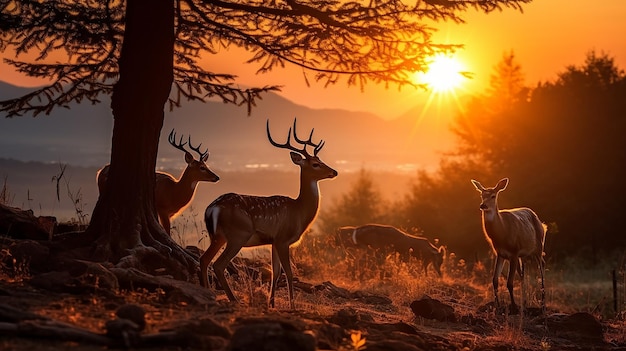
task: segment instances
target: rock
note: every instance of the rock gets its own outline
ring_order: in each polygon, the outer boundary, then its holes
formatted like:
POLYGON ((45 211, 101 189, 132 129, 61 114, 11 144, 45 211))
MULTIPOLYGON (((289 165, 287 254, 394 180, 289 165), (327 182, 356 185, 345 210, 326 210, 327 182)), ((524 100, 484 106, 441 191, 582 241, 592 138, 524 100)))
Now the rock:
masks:
POLYGON ((230 339, 232 334, 230 330, 226 327, 211 318, 207 317, 196 320, 189 321, 185 324, 175 329, 179 330, 183 330, 190 334, 196 334, 208 336, 213 336, 220 337, 226 339, 230 339))
POLYGON ((143 331, 146 325, 145 314, 145 309, 139 305, 133 304, 127 304, 120 307, 116 312, 116 314, 119 318, 129 320, 136 324, 138 328, 137 331, 143 331))
POLYGON ((167 301, 173 303, 184 303, 202 305, 215 305, 215 293, 210 289, 204 288, 196 284, 161 276, 153 276, 133 268, 126 269, 115 267, 110 269, 112 273, 116 276, 122 287, 131 288, 144 288, 153 291, 160 289, 164 291, 167 301))
POLYGON ((7 262, 8 266, 12 266, 13 270, 24 269, 29 271, 23 273, 28 273, 32 270, 37 271, 45 271, 49 263, 48 259, 50 254, 49 248, 33 240, 18 240, 9 245, 9 250, 12 259, 11 262, 7 262))
POLYGON ((59 237, 64 234, 76 232, 82 232, 86 230, 87 226, 86 224, 73 223, 69 222, 60 222, 62 223, 57 223, 54 228, 54 237, 59 237))
POLYGON ((583 312, 580 312, 569 315, 557 314, 549 316, 547 320, 548 330, 560 337, 576 342, 583 342, 596 343, 604 341, 603 329, 601 323, 591 314, 583 312))
POLYGON ((453 307, 445 304, 437 300, 424 295, 420 300, 413 301, 410 305, 411 310, 412 310, 416 317, 421 317, 429 319, 434 319, 440 321, 456 321, 456 316, 455 316, 453 307))
POLYGON ((105 293, 119 290, 119 284, 116 276, 100 263, 81 260, 68 259, 63 261, 60 265, 63 270, 54 271, 33 275, 30 280, 30 285, 38 288, 57 292, 61 292, 75 294, 88 294, 97 291, 105 293))
POLYGON ((359 312, 352 308, 346 308, 338 311, 332 316, 327 319, 329 323, 330 322, 338 325, 344 328, 349 329, 357 329, 357 324, 360 322, 373 322, 374 320, 372 316, 368 314, 359 312))
POLYGON ((237 329, 233 335, 227 350, 232 351, 248 351, 252 350, 259 351, 289 351, 293 350, 312 351, 316 350, 316 343, 315 338, 311 334, 300 330, 293 325, 284 321, 276 322, 269 322, 249 324, 244 325, 237 329))
POLYGON ((105 323, 106 334, 111 337, 116 339, 121 338, 126 338, 130 334, 137 336, 140 328, 137 324, 130 320, 122 318, 115 318, 117 319, 110 320, 105 323))
POLYGON ((21 209, 0 204, 0 233, 11 238, 20 239, 48 240, 50 235, 49 227, 43 228, 40 223, 39 219, 35 217, 32 210, 21 210, 21 209))
POLYGON ((372 305, 391 305, 392 301, 388 296, 377 295, 370 293, 358 290, 351 295, 358 300, 364 303, 372 305))
POLYGON ((40 227, 48 233, 48 240, 51 240, 55 232, 56 232, 58 223, 56 217, 52 216, 40 216, 36 219, 38 219, 38 223, 40 227))
POLYGON ((78 281, 70 275, 70 273, 66 271, 54 271, 36 275, 31 278, 29 282, 31 286, 39 288, 45 290, 56 292, 71 292, 71 287, 77 285, 78 281))

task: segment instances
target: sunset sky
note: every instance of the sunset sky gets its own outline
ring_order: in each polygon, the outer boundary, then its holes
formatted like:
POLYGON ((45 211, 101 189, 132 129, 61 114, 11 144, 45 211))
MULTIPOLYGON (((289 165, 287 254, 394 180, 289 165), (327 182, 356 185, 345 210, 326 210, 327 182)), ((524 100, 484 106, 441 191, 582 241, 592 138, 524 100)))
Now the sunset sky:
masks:
MULTIPOLYGON (((525 74, 527 84, 533 86, 540 81, 552 80, 570 64, 581 65, 587 52, 593 50, 606 53, 614 57, 619 68, 626 69, 626 0, 537 0, 525 6, 523 13, 510 9, 489 14, 470 12, 465 15, 466 24, 440 23, 434 24, 439 30, 435 38, 442 43, 464 44, 465 48, 456 56, 466 68, 474 74, 474 78, 463 83, 456 93, 460 95, 478 93, 484 89, 494 66, 505 52, 513 51, 525 74)), ((428 99, 429 93, 411 88, 404 88, 401 92, 394 87, 387 89, 370 83, 362 93, 357 86, 347 89, 345 82, 326 88, 321 84, 314 84, 310 87, 306 86, 301 70, 294 68, 276 70, 268 74, 254 75, 255 66, 244 64, 245 58, 231 52, 210 59, 213 71, 232 73, 240 75, 239 84, 247 85, 258 84, 279 84, 284 86, 281 94, 296 103, 316 108, 338 108, 360 111, 369 111, 386 118, 394 118, 404 113, 412 107, 428 99)), ((22 86, 38 85, 39 81, 19 76, 3 63, 0 67, 0 80, 22 86)))

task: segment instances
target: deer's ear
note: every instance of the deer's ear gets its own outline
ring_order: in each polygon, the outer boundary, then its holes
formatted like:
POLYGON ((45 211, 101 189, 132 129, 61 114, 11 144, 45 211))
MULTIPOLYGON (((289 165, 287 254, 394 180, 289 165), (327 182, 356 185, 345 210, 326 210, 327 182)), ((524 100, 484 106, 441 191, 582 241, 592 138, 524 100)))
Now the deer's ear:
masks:
POLYGON ((210 153, 205 153, 207 154, 203 155, 201 160, 202 162, 206 162, 208 160, 209 154, 210 153))
POLYGON ((303 156, 301 154, 292 151, 291 153, 290 151, 290 155, 293 163, 297 165, 302 165, 302 164, 304 160, 303 156))
POLYGON ((509 179, 507 178, 502 178, 497 184, 495 188, 496 191, 501 191, 505 189, 506 189, 507 185, 508 185, 509 179))
POLYGON ((190 164, 193 160, 194 162, 194 159, 192 155, 190 153, 186 152, 185 155, 185 160, 187 164, 190 164))
POLYGON ((475 187, 477 191, 481 192, 484 191, 484 187, 477 181, 472 179, 471 181, 474 186, 475 187))

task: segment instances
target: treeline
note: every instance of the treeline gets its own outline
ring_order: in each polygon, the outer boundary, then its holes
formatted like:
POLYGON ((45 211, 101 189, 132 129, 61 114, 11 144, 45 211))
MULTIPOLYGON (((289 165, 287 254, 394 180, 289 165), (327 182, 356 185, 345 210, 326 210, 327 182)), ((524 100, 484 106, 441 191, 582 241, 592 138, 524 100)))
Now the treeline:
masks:
POLYGON ((522 70, 513 53, 505 54, 494 70, 489 88, 482 95, 473 97, 462 114, 458 115, 452 127, 457 139, 457 148, 443 158, 437 170, 433 172, 419 171, 403 198, 385 203, 372 177, 364 169, 358 182, 340 199, 322 211, 320 222, 324 231, 331 232, 338 226, 378 222, 392 224, 410 231, 416 228, 430 238, 437 238, 458 256, 470 259, 487 256, 489 249, 481 231, 479 196, 469 181, 475 179, 493 187, 500 178, 509 177, 509 186, 500 196, 500 208, 531 206, 549 227, 546 242, 547 260, 558 260, 574 255, 594 262, 609 253, 626 253, 625 209, 626 181, 626 76, 609 55, 590 52, 582 66, 569 66, 553 80, 530 87, 525 84, 522 70))

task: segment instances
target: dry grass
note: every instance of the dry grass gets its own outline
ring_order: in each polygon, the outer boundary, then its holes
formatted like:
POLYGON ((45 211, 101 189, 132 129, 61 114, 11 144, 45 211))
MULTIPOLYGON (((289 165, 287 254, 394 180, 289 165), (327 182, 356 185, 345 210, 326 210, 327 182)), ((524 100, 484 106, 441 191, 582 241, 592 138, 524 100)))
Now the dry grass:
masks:
MULTIPOLYGON (((368 252, 340 247, 331 235, 306 233, 298 245, 291 249, 291 260, 295 277, 314 284, 328 281, 352 291, 358 290, 388 296, 396 306, 405 306, 424 295, 436 298, 452 305, 460 313, 470 313, 480 306, 493 300, 491 282, 492 262, 475 262, 471 267, 462 259, 450 253, 444 262, 442 269, 444 276, 440 279, 430 266, 426 276, 419 261, 413 259, 407 263, 392 255, 380 259, 368 252)), ((577 262, 574 257, 558 266, 548 263, 545 280, 546 302, 549 311, 557 311, 565 313, 588 312, 605 319, 614 317, 612 287, 610 272, 612 263, 595 264, 593 268, 579 268, 590 265, 577 262)), ((180 242, 205 249, 209 243, 201 216, 188 211, 177 219, 176 228, 183 234, 180 242)), ((258 277, 252 278, 242 275, 235 279, 231 279, 234 290, 253 306, 262 306, 267 300, 269 284, 258 277)), ((527 267, 524 301, 526 306, 540 307, 541 292, 537 269, 533 267, 527 267)), ((269 254, 257 256, 244 249, 242 255, 261 262, 269 273, 269 254)), ((501 301, 509 301, 505 281, 501 278, 500 297, 501 301)), ((518 276, 515 282, 515 295, 521 298, 521 284, 518 276)), ((277 304, 284 295, 286 301, 286 288, 277 290, 277 304)), ((315 304, 319 307, 324 301, 315 304)))

